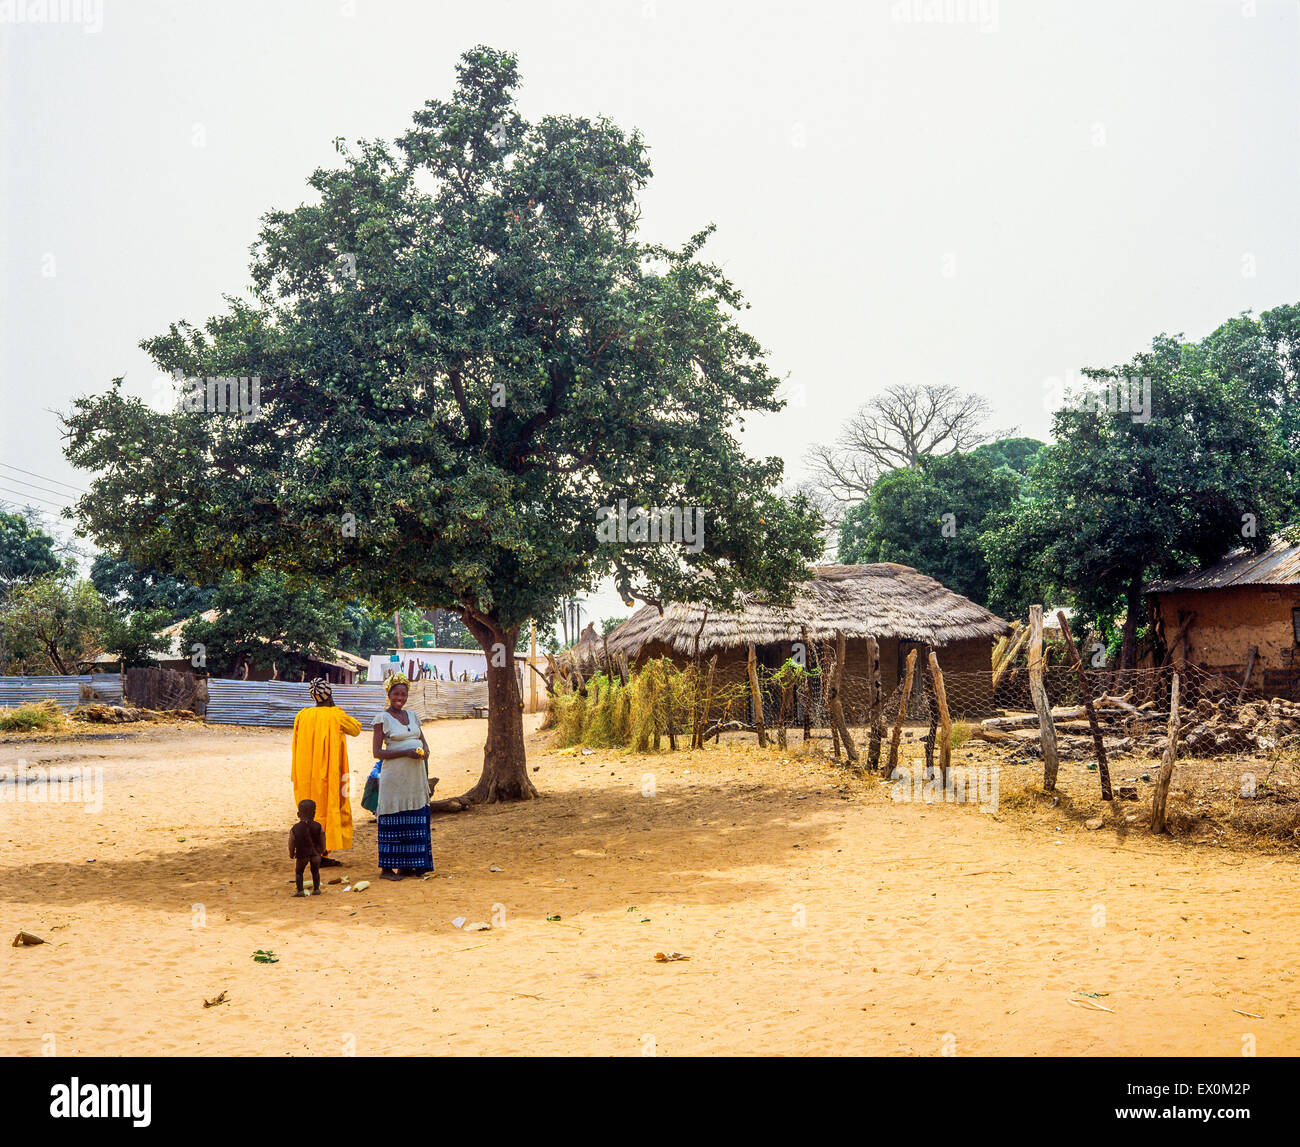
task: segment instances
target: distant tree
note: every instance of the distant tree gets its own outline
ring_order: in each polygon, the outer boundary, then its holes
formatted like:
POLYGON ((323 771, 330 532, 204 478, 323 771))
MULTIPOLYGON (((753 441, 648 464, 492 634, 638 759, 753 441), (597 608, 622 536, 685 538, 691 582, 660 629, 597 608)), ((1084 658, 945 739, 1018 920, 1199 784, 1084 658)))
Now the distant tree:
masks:
POLYGON ((59 574, 47 573, 32 580, 14 585, 0 610, 0 623, 3 627, 7 671, 20 673, 70 675, 86 670, 104 650, 102 638, 109 614, 101 597, 89 581, 69 579, 59 574))
POLYGON ((600 623, 600 631, 602 636, 607 636, 627 618, 615 617, 606 617, 600 623))
POLYGON ((808 460, 814 481, 829 497, 849 505, 866 498, 877 475, 894 469, 915 467, 922 458, 965 452, 993 437, 984 428, 992 410, 985 398, 945 385, 908 385, 898 384, 867 400, 845 424, 834 444, 814 446, 808 460))
POLYGON ((838 560, 847 563, 895 562, 910 566, 984 606, 989 600, 989 570, 981 538, 985 530, 1018 502, 1019 480, 1007 468, 978 453, 921 458, 915 467, 894 469, 877 479, 868 499, 849 510, 841 523, 838 560))
POLYGON ((439 647, 474 649, 478 647, 477 642, 456 613, 443 609, 432 610, 430 617, 436 642, 439 647))
POLYGON ((228 577, 216 587, 210 607, 219 614, 214 621, 192 618, 182 629, 181 642, 183 651, 199 644, 207 670, 214 676, 238 677, 245 662, 254 670, 278 669, 281 678, 296 679, 305 668, 309 658, 330 659, 347 629, 343 606, 338 605, 327 591, 319 588, 291 589, 285 575, 265 573, 247 582, 228 577))
POLYGON ((101 639, 104 650, 120 658, 125 668, 155 664, 160 653, 165 653, 169 640, 161 637, 161 631, 173 623, 174 619, 168 609, 138 609, 124 615, 106 604, 106 613, 101 639))
POLYGON ((56 554, 56 540, 22 515, 0 511, 0 600, 7 596, 14 586, 60 571, 61 563, 56 554))
POLYGON ((1044 445, 1043 441, 1027 437, 1011 437, 999 439, 979 446, 970 452, 973 456, 986 458, 996 466, 1004 466, 1022 477, 1028 474, 1032 462, 1044 445))
POLYGON ((138 567, 128 559, 106 552, 97 555, 92 563, 90 579, 110 606, 124 619, 139 611, 160 611, 166 614, 164 626, 200 613, 209 607, 213 594, 213 588, 195 586, 183 578, 154 569, 138 567))
POLYGON ((1103 619, 1124 615, 1120 665, 1130 669, 1136 662, 1136 631, 1143 618, 1142 585, 1152 574, 1176 572, 1216 558, 1237 545, 1260 549, 1293 511, 1293 464, 1277 422, 1280 411, 1261 401, 1261 389, 1248 372, 1226 366, 1221 341, 1212 336, 1198 345, 1161 334, 1148 351, 1113 369, 1084 371, 1095 392, 1075 396, 1053 419, 1054 441, 1039 453, 1030 470, 1027 499, 985 535, 995 603, 1003 612, 1020 613, 1029 602, 1068 593, 1085 614, 1103 619))

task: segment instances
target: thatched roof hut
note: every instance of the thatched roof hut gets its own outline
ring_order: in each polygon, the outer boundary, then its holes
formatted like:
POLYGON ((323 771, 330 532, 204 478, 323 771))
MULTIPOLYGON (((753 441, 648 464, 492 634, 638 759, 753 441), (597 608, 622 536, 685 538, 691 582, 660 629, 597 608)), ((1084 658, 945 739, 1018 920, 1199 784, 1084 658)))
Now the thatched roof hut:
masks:
POLYGON ((866 565, 826 565, 811 568, 812 578, 800 585, 790 607, 774 607, 753 596, 744 600, 740 612, 714 612, 696 604, 669 603, 661 616, 656 607, 645 605, 607 637, 612 654, 624 653, 633 661, 647 645, 667 648, 680 655, 693 656, 697 633, 701 655, 752 643, 759 646, 798 641, 804 631, 811 642, 833 640, 840 631, 847 639, 908 640, 940 648, 973 639, 991 639, 1010 632, 1008 622, 915 569, 892 562, 866 565))

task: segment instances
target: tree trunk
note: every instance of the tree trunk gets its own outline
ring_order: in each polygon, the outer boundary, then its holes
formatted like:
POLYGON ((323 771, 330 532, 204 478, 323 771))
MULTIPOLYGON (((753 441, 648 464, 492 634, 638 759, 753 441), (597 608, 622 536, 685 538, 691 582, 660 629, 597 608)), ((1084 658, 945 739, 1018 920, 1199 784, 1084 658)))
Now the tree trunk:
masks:
POLYGON ((1136 635, 1141 607, 1142 572, 1140 568, 1131 577, 1126 597, 1126 617, 1122 632, 1122 640, 1120 658, 1120 670, 1125 671, 1134 670, 1136 666, 1136 635))
POLYGON ((1045 791, 1054 791, 1059 771, 1059 760, 1055 730, 1044 685, 1043 658, 1043 628, 1042 605, 1030 605, 1030 639, 1028 672, 1031 698, 1039 720, 1041 750, 1044 764, 1044 775, 1043 786, 1045 791))
POLYGON ((756 651, 753 643, 748 643, 747 670, 750 685, 751 701, 754 712, 754 722, 757 734, 757 740, 760 748, 766 748, 766 740, 763 716, 763 705, 756 665, 756 651))
POLYGON ((1151 828, 1155 834, 1167 831, 1166 816, 1167 798, 1177 754, 1179 723, 1180 681, 1176 671, 1172 677, 1169 713, 1165 748, 1162 757, 1162 765, 1153 794, 1151 828))
POLYGON ((498 623, 480 615, 473 615, 467 610, 463 616, 464 622, 484 650, 487 659, 488 703, 488 725, 483 771, 476 785, 459 798, 471 804, 486 804, 535 798, 538 794, 528 775, 522 720, 522 701, 515 672, 514 657, 518 628, 503 630, 498 623))

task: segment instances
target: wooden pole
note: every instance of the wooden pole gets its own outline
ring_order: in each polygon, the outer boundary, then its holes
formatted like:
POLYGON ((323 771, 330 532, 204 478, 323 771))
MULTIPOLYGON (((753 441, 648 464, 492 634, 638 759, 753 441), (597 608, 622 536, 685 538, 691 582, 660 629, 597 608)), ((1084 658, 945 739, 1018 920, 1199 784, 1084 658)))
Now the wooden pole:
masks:
POLYGON ((934 650, 929 651, 929 668, 934 685, 936 701, 941 725, 939 766, 945 789, 950 764, 952 724, 947 703, 944 681, 934 650))
POLYGON ((754 712, 754 722, 757 734, 759 748, 765 748, 767 744, 763 720, 763 709, 756 664, 756 651, 753 643, 748 643, 747 671, 750 685, 751 699, 754 712))
POLYGON ((867 764, 869 770, 874 771, 879 768, 883 730, 883 724, 879 646, 875 637, 867 637, 866 642, 868 665, 867 675, 869 698, 869 734, 867 764))
POLYGON ((664 702, 665 718, 671 750, 675 752, 678 749, 673 720, 671 680, 668 665, 668 658, 664 657, 662 664, 664 683, 664 702))
POLYGON ((1102 799, 1109 802, 1113 799, 1105 746, 1093 703, 1091 689, 1065 615, 1063 611, 1058 611, 1058 619, 1067 651, 1073 662, 1080 688, 1081 700, 1088 718, 1098 762, 1102 799))
MULTIPOLYGON (((529 713, 536 713, 538 709, 538 702, 536 674, 529 674, 529 713)), ((529 663, 535 670, 537 653, 536 636, 536 625, 535 620, 530 620, 530 644, 529 663)))
POLYGON ((1167 798, 1177 754, 1177 740, 1179 728, 1179 706, 1180 684, 1178 673, 1174 672, 1172 677, 1170 705, 1166 744, 1163 752, 1161 768, 1153 795, 1151 828, 1154 833, 1167 832, 1166 817, 1167 798))
POLYGON ((1237 697, 1237 704, 1240 705, 1243 699, 1251 678, 1253 668, 1258 650, 1257 646, 1251 645, 1249 653, 1248 661, 1244 675, 1242 684, 1237 697))
POLYGON ((1020 631, 1009 650, 993 672, 992 685, 992 691, 996 692, 1001 679, 1016 657, 1029 636, 1029 627, 1020 631))
POLYGON ((836 648, 832 676, 830 711, 833 725, 838 727, 839 736, 844 746, 846 757, 850 764, 857 765, 859 758, 859 754, 850 732, 844 716, 841 695, 843 676, 843 668, 846 658, 846 640, 842 631, 836 631, 836 648))
POLYGON ((1040 739, 1044 766, 1043 785, 1045 791, 1054 791, 1059 771, 1059 760, 1055 730, 1044 685, 1043 674, 1043 607, 1039 604, 1030 606, 1029 616, 1031 633, 1028 657, 1028 672, 1031 698, 1039 719, 1040 739))
POLYGON ((808 663, 811 651, 809 646, 806 627, 801 627, 801 639, 804 655, 804 672, 802 682, 803 705, 804 709, 803 720, 803 740, 805 744, 811 737, 811 679, 808 671, 809 667, 808 663))
POLYGON ((781 685, 781 695, 778 719, 778 746, 782 749, 787 749, 787 715, 790 704, 793 687, 793 683, 787 681, 781 685))
POLYGON ((897 767, 902 725, 907 715, 908 700, 911 692, 918 650, 914 648, 909 651, 906 662, 904 682, 897 715, 892 731, 886 771, 887 776, 891 777, 897 767))
POLYGON ((696 741, 697 746, 702 749, 705 741, 705 729, 707 725, 713 697, 714 675, 718 658, 716 652, 709 661, 705 693, 704 706, 698 723, 696 741))

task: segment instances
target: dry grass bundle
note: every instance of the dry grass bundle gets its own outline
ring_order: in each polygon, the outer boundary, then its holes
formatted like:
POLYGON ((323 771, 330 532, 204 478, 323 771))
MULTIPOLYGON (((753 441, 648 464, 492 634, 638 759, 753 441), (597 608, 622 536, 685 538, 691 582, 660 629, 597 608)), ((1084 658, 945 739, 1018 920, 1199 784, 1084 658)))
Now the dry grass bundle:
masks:
POLYGON ((0 732, 32 732, 57 731, 65 725, 66 717, 58 702, 52 699, 47 699, 6 710, 0 710, 0 732))

